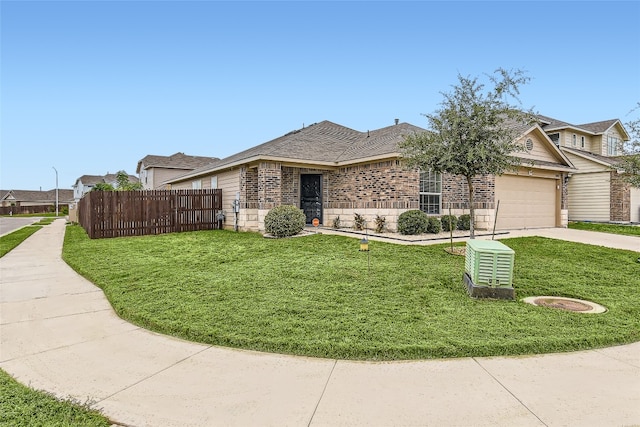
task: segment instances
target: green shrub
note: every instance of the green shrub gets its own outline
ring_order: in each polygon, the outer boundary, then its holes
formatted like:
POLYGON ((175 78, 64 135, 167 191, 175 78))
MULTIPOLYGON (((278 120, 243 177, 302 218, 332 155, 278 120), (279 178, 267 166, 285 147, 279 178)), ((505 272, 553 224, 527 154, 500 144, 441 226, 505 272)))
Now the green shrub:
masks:
POLYGON ((265 217, 265 229, 267 233, 279 238, 292 236, 297 234, 305 228, 306 218, 304 213, 298 207, 287 205, 282 205, 270 210, 265 217))
POLYGON ((332 226, 334 229, 338 229, 341 227, 341 223, 340 216, 335 217, 332 222, 332 226))
POLYGON ((355 212, 354 217, 354 228, 357 230, 364 230, 366 226, 366 219, 361 215, 355 212))
POLYGON ((425 233, 427 231, 428 223, 428 216, 423 212, 419 210, 410 210, 401 214, 398 218, 398 223, 397 227, 400 234, 407 235, 413 235, 425 233))
POLYGON ((468 214, 462 214, 458 219, 457 228, 460 230, 470 230, 470 215, 468 214))
POLYGON ((383 233, 386 226, 386 219, 384 216, 376 215, 375 220, 375 226, 376 224, 375 231, 377 233, 383 233))
POLYGON ((458 219, 455 215, 445 215, 441 217, 441 221, 442 229, 443 231, 448 232, 457 229, 458 219))
POLYGON ((428 219, 427 232, 429 233, 436 234, 440 233, 441 229, 441 222, 439 218, 435 217, 429 217, 428 219))

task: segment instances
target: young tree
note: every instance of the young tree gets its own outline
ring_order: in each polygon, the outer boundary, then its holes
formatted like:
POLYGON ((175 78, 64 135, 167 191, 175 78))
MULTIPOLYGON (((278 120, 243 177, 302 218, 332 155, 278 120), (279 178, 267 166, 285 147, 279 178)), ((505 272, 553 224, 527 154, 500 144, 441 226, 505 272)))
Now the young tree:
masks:
POLYGON ((479 83, 477 78, 458 76, 458 83, 451 92, 442 93, 443 99, 438 110, 431 114, 424 114, 428 121, 428 132, 407 136, 400 147, 409 167, 416 167, 422 170, 465 176, 468 187, 471 224, 470 237, 475 238, 474 226, 475 216, 474 200, 475 201, 474 177, 490 174, 500 175, 508 170, 516 169, 521 159, 514 154, 522 150, 521 145, 516 143, 516 138, 522 131, 524 125, 533 123, 535 119, 532 112, 523 110, 510 102, 516 101, 519 106, 519 88, 530 80, 522 70, 507 70, 500 68, 491 75, 486 75, 493 87, 487 90, 484 84, 479 83))
POLYGON ((143 188, 142 184, 139 182, 130 182, 128 174, 124 171, 118 171, 116 175, 116 179, 117 183, 116 189, 119 191, 123 191, 140 190, 143 188))
MULTIPOLYGON (((624 123, 630 135, 631 139, 623 148, 623 156, 620 157, 619 162, 615 167, 625 171, 624 179, 635 187, 640 187, 640 118, 624 123)), ((631 111, 636 111, 640 110, 640 103, 631 111)))
POLYGON ((106 183, 104 183, 100 182, 102 183, 97 183, 92 189, 91 191, 115 191, 115 189, 112 184, 106 183))

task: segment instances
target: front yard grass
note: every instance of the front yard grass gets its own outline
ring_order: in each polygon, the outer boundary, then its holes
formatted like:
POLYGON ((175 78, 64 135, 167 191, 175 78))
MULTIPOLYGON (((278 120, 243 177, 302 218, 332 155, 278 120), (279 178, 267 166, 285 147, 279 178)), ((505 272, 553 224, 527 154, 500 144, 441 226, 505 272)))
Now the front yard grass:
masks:
POLYGON ((607 314, 586 315, 510 301, 471 300, 462 282, 464 257, 449 255, 443 250, 448 244, 433 246, 407 246, 371 241, 369 254, 358 251, 359 239, 322 235, 273 240, 254 233, 236 233, 229 231, 205 231, 153 236, 91 240, 79 226, 69 226, 66 232, 63 257, 75 270, 102 288, 119 316, 148 329, 202 343, 280 353, 347 359, 384 360, 527 354, 578 350, 640 341, 640 269, 636 253, 536 237, 502 240, 515 251, 515 283, 518 300, 527 296, 552 295, 592 300, 609 308, 607 314), (370 272, 366 256, 370 256, 370 272))
POLYGON ((63 401, 57 399, 48 393, 30 389, 18 383, 5 372, 0 369, 0 425, 16 427, 25 426, 66 426, 107 427, 113 424, 98 412, 89 408, 89 405, 77 402, 63 401))
POLYGON ((613 224, 594 223, 582 222, 569 222, 568 228, 574 229, 609 233, 614 234, 626 235, 635 236, 640 236, 640 226, 623 225, 613 224))

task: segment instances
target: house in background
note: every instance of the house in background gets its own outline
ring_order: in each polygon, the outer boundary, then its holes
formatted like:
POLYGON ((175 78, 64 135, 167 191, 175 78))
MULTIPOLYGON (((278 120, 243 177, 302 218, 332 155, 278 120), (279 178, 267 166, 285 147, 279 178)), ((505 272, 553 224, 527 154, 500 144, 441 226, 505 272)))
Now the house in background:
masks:
MULTIPOLYGON (((109 184, 115 187, 117 186, 117 174, 111 174, 107 173, 106 175, 83 175, 76 180, 73 186, 73 197, 76 202, 80 200, 85 194, 91 191, 95 185, 100 183, 109 184)), ((138 177, 132 175, 128 175, 129 182, 133 183, 138 182, 138 177)))
MULTIPOLYGON (((11 207, 19 208, 12 213, 41 213, 49 211, 55 211, 56 199, 56 190, 53 189, 45 191, 25 190, 4 190, 0 191, 0 206, 4 208, 11 207)), ((59 208, 70 205, 74 202, 73 195, 73 191, 69 189, 58 189, 58 204, 59 208)))
POLYGON ((164 188, 164 182, 175 177, 205 166, 215 162, 220 159, 213 157, 191 156, 179 152, 170 156, 148 155, 139 161, 137 165, 136 172, 145 190, 160 189, 164 188))
POLYGON ((632 187, 622 179, 622 171, 615 169, 616 159, 621 153, 623 144, 629 140, 629 135, 620 121, 616 119, 578 125, 574 125, 544 116, 539 116, 542 128, 575 165, 577 169, 570 177, 568 189, 569 196, 568 205, 569 221, 621 222, 640 222, 640 189, 632 187))
MULTIPOLYGON (((426 131, 406 122, 371 131, 361 132, 327 121, 323 122, 290 132, 283 136, 168 180, 171 189, 222 188, 228 228, 236 219, 232 213, 232 201, 238 200, 237 224, 240 229, 264 231, 264 216, 272 208, 282 204, 298 206, 304 211, 308 224, 317 217, 322 225, 330 226, 337 216, 346 227, 352 225, 355 212, 363 215, 371 225, 377 215, 384 216, 390 229, 396 229, 398 216, 406 210, 420 209, 431 215, 447 214, 450 206, 454 214, 468 213, 469 202, 466 182, 460 177, 404 168, 398 145, 408 134, 426 131)), ((526 149, 518 155, 523 158, 523 166, 516 172, 499 176, 477 177, 476 227, 483 230, 493 227, 498 199, 500 203, 497 229, 567 226, 566 200, 566 177, 575 170, 567 157, 549 138, 538 124, 521 129, 519 140, 526 149)))

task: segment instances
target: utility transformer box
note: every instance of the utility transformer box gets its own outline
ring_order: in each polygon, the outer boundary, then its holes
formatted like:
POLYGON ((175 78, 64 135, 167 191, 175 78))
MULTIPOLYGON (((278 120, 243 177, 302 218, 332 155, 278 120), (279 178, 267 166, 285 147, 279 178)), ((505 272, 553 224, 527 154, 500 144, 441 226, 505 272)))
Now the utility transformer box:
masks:
POLYGON ((498 241, 473 240, 467 241, 466 250, 464 281, 471 297, 478 298, 515 299, 515 291, 513 287, 513 272, 515 251, 498 241))

